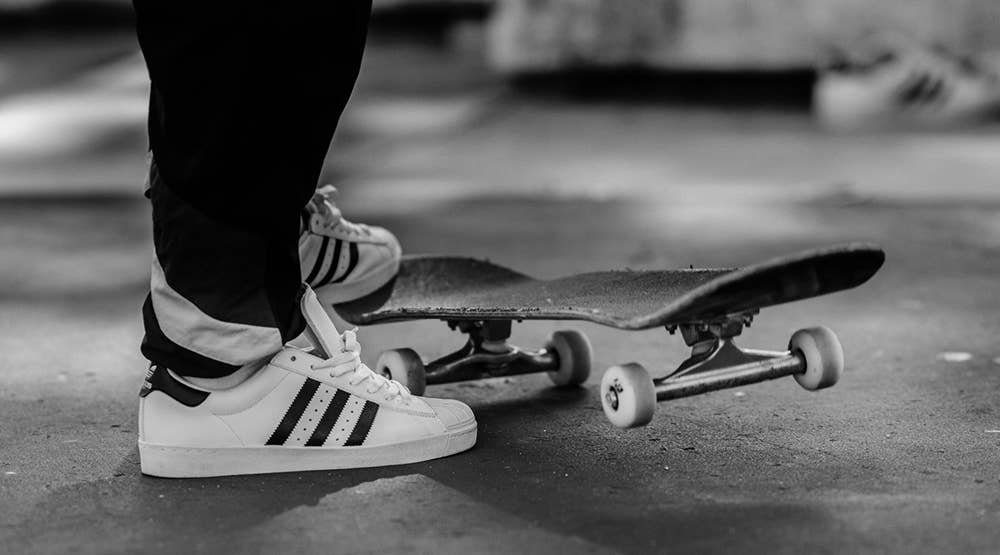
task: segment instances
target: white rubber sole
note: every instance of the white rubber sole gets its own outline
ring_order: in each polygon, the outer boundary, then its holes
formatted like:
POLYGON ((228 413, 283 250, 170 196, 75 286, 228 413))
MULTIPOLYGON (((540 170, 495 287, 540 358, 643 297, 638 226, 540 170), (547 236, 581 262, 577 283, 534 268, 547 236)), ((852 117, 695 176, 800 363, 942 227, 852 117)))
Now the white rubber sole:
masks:
POLYGON ((360 468, 408 464, 444 457, 466 451, 475 445, 477 438, 477 422, 473 421, 464 427, 436 436, 396 444, 349 447, 296 447, 274 446, 216 448, 196 447, 182 447, 138 442, 141 471, 146 475, 168 478, 186 478, 360 468))
POLYGON ((328 284, 315 289, 317 296, 322 303, 327 306, 346 302, 358 299, 374 292, 383 286, 395 277, 399 270, 399 259, 394 263, 376 271, 364 279, 358 281, 334 284, 328 284))

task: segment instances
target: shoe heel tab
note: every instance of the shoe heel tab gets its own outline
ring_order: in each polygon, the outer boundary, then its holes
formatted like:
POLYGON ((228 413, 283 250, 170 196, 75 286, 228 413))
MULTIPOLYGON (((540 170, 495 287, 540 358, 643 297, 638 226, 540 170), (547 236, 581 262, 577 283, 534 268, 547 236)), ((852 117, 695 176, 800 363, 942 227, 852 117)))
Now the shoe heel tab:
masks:
POLYGON ((200 405, 210 394, 190 386, 178 380, 170 373, 168 369, 162 366, 151 364, 147 371, 145 379, 139 393, 140 398, 144 398, 154 391, 161 391, 176 401, 188 407, 194 407, 200 405))

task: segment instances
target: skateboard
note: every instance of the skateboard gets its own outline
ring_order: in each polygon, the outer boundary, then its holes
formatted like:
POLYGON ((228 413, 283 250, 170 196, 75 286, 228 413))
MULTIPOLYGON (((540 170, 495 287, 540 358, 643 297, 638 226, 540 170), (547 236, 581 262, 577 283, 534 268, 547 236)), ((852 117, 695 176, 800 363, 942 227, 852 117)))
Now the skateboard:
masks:
POLYGON ((817 390, 835 385, 842 372, 845 358, 837 336, 826 327, 807 328, 794 333, 785 351, 766 351, 737 347, 734 340, 763 308, 857 287, 871 278, 884 263, 884 251, 874 244, 853 243, 805 251, 740 268, 592 272, 543 281, 485 260, 451 256, 404 256, 397 277, 369 296, 333 307, 349 324, 364 325, 436 318, 468 338, 458 351, 425 363, 413 349, 393 349, 380 354, 375 370, 408 386, 413 393, 422 394, 426 386, 482 378, 546 372, 556 385, 584 384, 591 370, 592 350, 586 335, 574 330, 555 331, 540 350, 526 350, 509 343, 512 323, 527 320, 568 320, 587 321, 624 330, 643 330, 662 326, 672 335, 679 332, 692 355, 667 376, 654 381, 641 365, 634 363, 613 366, 603 374, 600 393, 605 414, 612 423, 623 428, 644 425, 651 421, 657 402, 793 375, 806 390, 817 390))

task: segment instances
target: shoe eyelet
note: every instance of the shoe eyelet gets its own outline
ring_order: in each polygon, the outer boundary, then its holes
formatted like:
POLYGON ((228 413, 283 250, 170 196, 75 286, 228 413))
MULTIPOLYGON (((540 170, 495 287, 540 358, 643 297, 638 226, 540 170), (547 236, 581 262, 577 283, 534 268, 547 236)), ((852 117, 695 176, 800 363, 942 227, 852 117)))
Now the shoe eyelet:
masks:
POLYGON ((296 361, 296 357, 294 355, 290 357, 291 362, 292 361, 296 361))

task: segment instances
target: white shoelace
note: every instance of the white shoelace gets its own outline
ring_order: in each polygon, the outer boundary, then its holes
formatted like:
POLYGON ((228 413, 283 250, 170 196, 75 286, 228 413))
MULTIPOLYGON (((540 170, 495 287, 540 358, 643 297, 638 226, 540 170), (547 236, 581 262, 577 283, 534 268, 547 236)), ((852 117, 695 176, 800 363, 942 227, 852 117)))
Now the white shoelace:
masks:
POLYGON ((318 189, 314 194, 311 202, 316 214, 321 214, 324 220, 324 225, 330 229, 334 229, 339 226, 343 228, 348 234, 367 236, 371 236, 371 231, 368 225, 351 222, 344 218, 339 209, 336 208, 331 199, 337 194, 337 189, 332 185, 327 184, 318 189))
POLYGON ((407 404, 411 399, 411 393, 405 386, 394 380, 389 379, 373 371, 360 360, 361 345, 357 338, 357 329, 345 331, 341 336, 342 352, 333 354, 327 359, 315 365, 314 369, 329 369, 331 377, 339 378, 352 373, 348 382, 351 386, 357 386, 367 382, 366 392, 371 395, 384 391, 383 397, 387 402, 396 399, 407 404))

